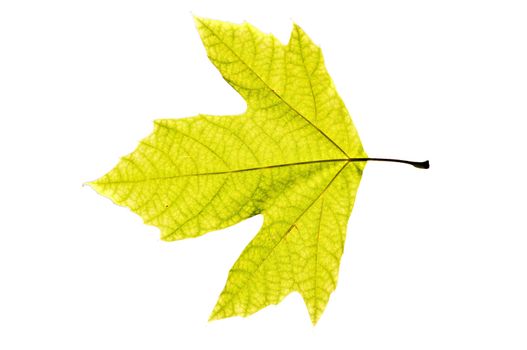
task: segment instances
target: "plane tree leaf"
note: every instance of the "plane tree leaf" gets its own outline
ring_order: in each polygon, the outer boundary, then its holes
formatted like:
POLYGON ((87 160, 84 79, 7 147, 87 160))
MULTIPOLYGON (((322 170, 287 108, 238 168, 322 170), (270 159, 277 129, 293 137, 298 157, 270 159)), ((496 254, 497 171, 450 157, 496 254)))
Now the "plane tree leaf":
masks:
POLYGON ((241 254, 229 273, 228 279, 210 318, 217 319, 238 315, 247 316, 271 304, 276 304, 293 291, 299 292, 304 300, 312 322, 316 323, 323 312, 337 283, 340 260, 344 248, 347 226, 367 156, 363 149, 356 129, 325 67, 321 51, 298 25, 294 25, 288 45, 283 45, 272 35, 265 34, 247 23, 240 25, 196 17, 197 27, 209 58, 225 79, 248 103, 245 114, 223 116, 201 115, 189 118, 156 120, 153 133, 141 141, 135 151, 124 157, 110 172, 90 184, 96 191, 141 216, 145 223, 160 228, 162 240, 171 241, 194 237, 230 226, 255 215, 262 214, 264 218, 263 226, 241 254))

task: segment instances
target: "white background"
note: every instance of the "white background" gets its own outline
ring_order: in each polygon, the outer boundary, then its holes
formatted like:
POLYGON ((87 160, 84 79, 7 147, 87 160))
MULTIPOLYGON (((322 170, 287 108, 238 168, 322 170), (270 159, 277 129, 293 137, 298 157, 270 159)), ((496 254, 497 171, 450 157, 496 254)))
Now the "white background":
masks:
POLYGON ((526 206, 527 25, 524 1, 270 1, 1 1, 0 10, 0 349, 279 349, 283 348, 386 349, 527 349, 527 241, 526 206), (279 305, 267 308, 250 317, 206 322, 231 266, 259 228, 261 216, 197 239, 168 243, 160 241, 157 228, 144 225, 138 216, 100 196, 82 183, 99 178, 151 131, 153 119, 189 117, 198 113, 230 114, 244 111, 244 101, 226 84, 208 60, 193 23, 192 14, 236 22, 247 21, 287 42, 293 21, 299 24, 323 49, 328 70, 351 113, 369 155, 432 161, 428 172, 400 164, 372 163, 367 166, 350 221, 338 286, 316 328, 312 326, 299 294, 292 294, 279 305))

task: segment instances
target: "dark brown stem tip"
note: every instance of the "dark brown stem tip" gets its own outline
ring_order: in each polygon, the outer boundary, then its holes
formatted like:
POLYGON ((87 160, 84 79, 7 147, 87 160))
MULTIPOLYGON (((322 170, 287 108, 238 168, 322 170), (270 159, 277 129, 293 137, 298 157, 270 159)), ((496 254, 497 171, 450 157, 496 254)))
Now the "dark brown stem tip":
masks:
POLYGON ((424 169, 429 169, 430 165, 428 159, 427 161, 421 162, 416 162, 412 164, 417 168, 424 169))

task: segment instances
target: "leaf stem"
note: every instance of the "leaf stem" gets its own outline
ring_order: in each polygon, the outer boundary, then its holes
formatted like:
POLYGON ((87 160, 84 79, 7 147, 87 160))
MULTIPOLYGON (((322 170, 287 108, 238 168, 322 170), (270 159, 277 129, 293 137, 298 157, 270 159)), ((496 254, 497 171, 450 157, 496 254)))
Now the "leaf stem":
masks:
POLYGON ((421 169, 428 169, 430 165, 428 160, 422 162, 418 162, 405 160, 396 159, 380 158, 348 158, 348 161, 351 162, 373 161, 375 161, 394 162, 408 164, 421 169))

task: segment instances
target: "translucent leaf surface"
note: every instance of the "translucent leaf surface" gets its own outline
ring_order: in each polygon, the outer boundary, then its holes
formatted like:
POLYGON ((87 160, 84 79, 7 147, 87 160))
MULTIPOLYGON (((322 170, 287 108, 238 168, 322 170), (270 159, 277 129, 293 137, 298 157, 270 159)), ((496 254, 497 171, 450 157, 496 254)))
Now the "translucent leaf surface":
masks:
POLYGON ((239 25, 196 17, 197 27, 210 59, 225 79, 247 102, 247 110, 243 115, 221 116, 201 115, 189 118, 157 120, 153 134, 142 140, 134 152, 122 159, 112 171, 90 184, 96 191, 140 215, 147 224, 160 227, 162 239, 170 241, 193 237, 226 227, 258 214, 264 214, 264 225, 242 253, 230 272, 224 289, 211 315, 211 319, 249 315, 270 304, 277 304, 289 293, 296 291, 302 295, 313 323, 319 319, 337 282, 340 259, 343 251, 347 225, 365 162, 354 162, 353 158, 366 158, 355 127, 325 68, 321 51, 299 27, 295 25, 288 44, 283 46, 274 36, 265 34, 248 24, 239 25))

